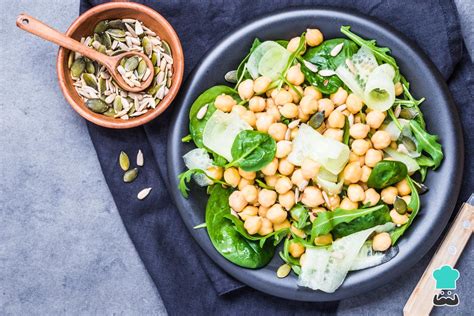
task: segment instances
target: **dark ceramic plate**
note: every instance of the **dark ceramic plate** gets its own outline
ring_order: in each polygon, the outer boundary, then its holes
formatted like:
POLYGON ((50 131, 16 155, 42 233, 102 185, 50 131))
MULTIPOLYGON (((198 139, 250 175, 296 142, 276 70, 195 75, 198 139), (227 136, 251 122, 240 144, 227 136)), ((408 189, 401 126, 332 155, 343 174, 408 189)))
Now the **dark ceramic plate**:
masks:
POLYGON ((168 141, 168 164, 171 189, 175 202, 186 225, 193 236, 206 253, 221 267, 235 278, 252 287, 275 296, 304 301, 322 301, 337 300, 365 292, 385 284, 399 275, 408 271, 433 245, 447 224, 456 202, 460 187, 463 165, 463 143, 459 119, 451 97, 442 77, 421 50, 399 33, 370 17, 329 9, 306 9, 288 11, 267 16, 243 26, 223 39, 219 44, 209 51, 188 79, 182 90, 180 98, 175 101, 175 114, 168 141), (205 229, 194 230, 193 226, 203 223, 205 207, 208 197, 204 189, 192 184, 189 199, 183 198, 177 188, 178 184, 177 177, 185 168, 181 156, 195 147, 190 143, 182 143, 180 139, 188 134, 188 111, 193 102, 205 89, 218 84, 226 84, 224 76, 227 71, 235 69, 248 51, 254 38, 267 39, 288 39, 298 35, 307 28, 312 26, 320 28, 326 38, 343 37, 339 30, 341 25, 350 25, 353 31, 365 38, 376 39, 379 45, 390 47, 403 73, 411 84, 411 89, 415 97, 425 96, 427 100, 422 107, 429 131, 440 136, 445 154, 445 158, 440 168, 434 172, 429 172, 426 182, 430 189, 428 193, 421 196, 422 208, 413 225, 399 242, 399 254, 392 260, 379 266, 356 272, 350 273, 341 287, 335 292, 330 294, 297 287, 297 278, 293 275, 283 279, 278 279, 275 272, 282 262, 277 254, 265 268, 252 270, 239 267, 228 261, 215 250, 209 239, 205 229))

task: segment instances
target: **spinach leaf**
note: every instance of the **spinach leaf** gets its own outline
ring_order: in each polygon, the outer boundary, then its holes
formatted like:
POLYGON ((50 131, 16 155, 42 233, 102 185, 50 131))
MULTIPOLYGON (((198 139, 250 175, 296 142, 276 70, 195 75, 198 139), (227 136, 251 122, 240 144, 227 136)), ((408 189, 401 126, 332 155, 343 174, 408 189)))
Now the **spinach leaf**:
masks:
POLYGON ((220 183, 218 184, 226 185, 226 183, 219 180, 213 178, 208 175, 204 170, 200 169, 190 169, 178 175, 179 181, 179 183, 178 188, 183 196, 188 199, 188 192, 189 190, 188 185, 191 180, 192 176, 198 174, 202 174, 215 183, 220 183))
POLYGON ((375 226, 384 224, 391 221, 391 218, 389 214, 389 210, 387 206, 383 205, 384 207, 369 214, 360 217, 355 219, 349 223, 342 223, 334 227, 332 231, 335 238, 340 238, 375 226))
POLYGON ((289 41, 285 40, 276 40, 275 42, 282 46, 282 47, 287 48, 289 41))
POLYGON ((408 170, 405 164, 399 161, 391 160, 382 160, 376 164, 370 174, 369 178, 367 182, 368 187, 378 189, 382 189, 386 187, 396 183, 404 179, 408 175, 408 170))
POLYGON ((225 167, 238 166, 246 171, 257 171, 261 169, 273 160, 276 152, 276 142, 269 134, 251 130, 244 130, 238 134, 233 143, 231 150, 233 161, 225 167))
POLYGON ((248 60, 253 51, 262 43, 257 37, 253 42, 250 50, 246 57, 242 60, 237 69, 237 76, 238 80, 235 86, 236 87, 239 85, 242 80, 247 79, 251 79, 251 77, 246 68, 246 65, 248 60))
POLYGON ((425 131, 422 127, 417 121, 411 120, 409 123, 411 130, 417 141, 419 150, 423 150, 430 155, 434 163, 433 169, 436 169, 440 164, 444 157, 441 144, 438 143, 438 136, 429 134, 426 130, 425 131))
POLYGON ((391 233, 392 245, 394 245, 397 241, 405 232, 411 224, 418 213, 420 208, 420 201, 417 189, 414 184, 412 180, 408 175, 406 178, 411 190, 411 194, 410 203, 408 204, 408 208, 412 211, 409 218, 408 222, 402 226, 397 228, 391 233))
POLYGON ((336 92, 340 86, 343 86, 343 82, 335 75, 328 77, 324 77, 312 71, 304 65, 303 61, 301 64, 301 70, 303 73, 307 82, 318 89, 321 93, 326 94, 331 94, 336 92))
POLYGON ((216 108, 214 105, 214 101, 216 97, 222 94, 226 94, 230 95, 239 102, 240 100, 237 93, 233 88, 226 86, 222 85, 218 85, 210 88, 201 94, 194 102, 191 107, 189 114, 190 122, 189 126, 189 130, 193 140, 197 147, 203 148, 202 135, 203 131, 208 120, 212 115, 215 112, 216 108), (196 117, 200 109, 207 105, 208 107, 207 111, 204 117, 200 120, 196 117))
POLYGON ((326 234, 330 232, 338 225, 342 223, 348 223, 358 218, 379 210, 383 209, 388 207, 385 205, 379 205, 367 208, 363 208, 354 210, 347 210, 338 208, 333 211, 329 211, 318 213, 318 215, 312 224, 311 233, 311 242, 314 242, 314 239, 320 235, 326 234))
POLYGON ((318 66, 319 69, 330 69, 335 70, 340 64, 345 63, 345 60, 351 57, 358 51, 358 47, 353 41, 341 38, 335 38, 333 39, 327 40, 315 47, 311 48, 303 55, 303 59, 304 59, 318 66), (343 47, 341 51, 335 56, 331 56, 331 52, 335 47, 343 42, 343 47))
POLYGON ((205 217, 209 236, 212 243, 216 249, 223 257, 237 265, 247 268, 259 268, 266 265, 272 258, 276 247, 271 243, 265 243, 264 247, 260 247, 258 242, 246 239, 240 233, 236 231, 232 222, 225 218, 225 215, 229 214, 230 210, 228 199, 233 189, 228 189, 224 188, 220 185, 214 185, 210 190, 210 196, 207 204, 205 217))

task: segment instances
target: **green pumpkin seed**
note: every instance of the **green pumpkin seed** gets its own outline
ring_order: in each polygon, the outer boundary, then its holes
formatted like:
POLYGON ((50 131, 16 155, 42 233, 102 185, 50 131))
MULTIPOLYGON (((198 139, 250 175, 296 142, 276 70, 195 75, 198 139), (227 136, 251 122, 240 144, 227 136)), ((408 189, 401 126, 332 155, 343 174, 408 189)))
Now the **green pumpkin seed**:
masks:
POLYGON ((138 169, 136 168, 132 168, 134 169, 129 170, 124 174, 123 179, 124 182, 129 183, 133 181, 137 178, 138 174, 138 169))
POLYGON ((104 115, 110 117, 115 117, 115 113, 116 114, 113 108, 109 107, 111 108, 108 108, 106 112, 102 113, 104 115))
POLYGON ((171 56, 171 49, 168 43, 164 40, 160 41, 162 42, 162 46, 164 49, 165 53, 171 56))
POLYGON ((124 30, 120 29, 109 29, 105 32, 108 33, 111 37, 116 38, 124 38, 126 35, 124 30))
POLYGON ((399 117, 401 118, 410 120, 415 118, 415 117, 419 115, 418 111, 412 108, 403 108, 400 112, 399 117))
POLYGON ((86 101, 86 106, 91 110, 96 113, 103 113, 108 110, 108 106, 103 100, 99 99, 90 99, 86 101))
POLYGON ((119 113, 123 108, 122 97, 120 96, 116 96, 113 103, 113 108, 116 113, 119 113))
POLYGON ((73 63, 71 67, 71 75, 76 78, 79 78, 82 73, 84 72, 86 65, 86 64, 83 58, 77 58, 73 63))
POLYGON ((71 67, 74 61, 74 57, 75 53, 74 52, 70 52, 68 56, 68 69, 71 69, 71 67))
POLYGON ((121 151, 119 157, 119 164, 122 170, 126 171, 129 169, 130 165, 130 161, 128 155, 123 151, 121 151))
POLYGON ((161 70, 159 66, 155 66, 157 67, 154 67, 154 74, 156 77, 161 70))
POLYGON ((137 72, 140 79, 142 78, 145 73, 147 68, 147 64, 146 64, 145 60, 141 59, 138 65, 137 72))
POLYGON ((104 44, 108 50, 109 49, 110 49, 112 45, 112 39, 108 33, 103 33, 101 37, 102 37, 102 44, 104 44))
POLYGON ((318 112, 313 115, 308 122, 308 126, 309 124, 312 128, 317 129, 322 125, 324 121, 325 115, 324 111, 320 111, 322 112, 318 112))
POLYGON ((139 61, 138 57, 134 56, 135 57, 131 57, 126 60, 124 66, 122 67, 124 67, 126 71, 131 71, 135 70, 138 67, 139 61))
POLYGON ((159 89, 159 86, 157 85, 155 85, 153 86, 149 88, 148 87, 147 93, 153 96, 156 94, 159 89))
POLYGON ((100 76, 98 80, 98 85, 99 91, 100 93, 104 93, 106 89, 106 80, 100 76))
POLYGON ((151 41, 146 35, 142 40, 142 45, 144 49, 145 54, 149 56, 152 52, 153 46, 151 41))
POLYGON ((411 152, 415 152, 417 151, 417 147, 415 141, 408 136, 401 135, 399 139, 400 143, 404 145, 410 153, 411 152))
POLYGON ((106 53, 106 49, 105 45, 100 45, 98 51, 101 53, 105 54, 106 53))
POLYGON ((93 62, 91 61, 87 61, 86 64, 86 71, 90 74, 94 74, 95 72, 95 67, 93 62))
POLYGON ((156 53, 154 52, 152 52, 151 59, 153 65, 155 66, 157 65, 158 57, 156 53))
POLYGON ((99 33, 95 33, 93 37, 93 40, 99 42, 101 44, 103 44, 103 40, 101 34, 99 33))
POLYGON ((109 24, 107 20, 103 20, 96 24, 95 28, 94 29, 94 33, 100 33, 105 31, 109 28, 109 24))
POLYGON ((290 271, 291 271, 291 267, 290 265, 285 263, 278 268, 277 273, 277 277, 280 278, 284 278, 289 275, 290 271))
POLYGON ((124 22, 120 21, 122 20, 116 19, 118 20, 112 20, 108 22, 109 27, 111 28, 124 30, 125 32, 126 28, 124 22))
POLYGON ((401 198, 397 196, 395 199, 394 204, 393 204, 395 209, 398 213, 403 215, 404 214, 406 213, 408 208, 407 204, 404 199, 401 198))
POLYGON ((91 74, 87 73, 85 73, 81 75, 86 85, 95 89, 96 91, 98 88, 95 76, 91 74))
POLYGON ((136 110, 135 106, 132 106, 127 113, 127 115, 131 116, 133 114, 137 111, 136 110))

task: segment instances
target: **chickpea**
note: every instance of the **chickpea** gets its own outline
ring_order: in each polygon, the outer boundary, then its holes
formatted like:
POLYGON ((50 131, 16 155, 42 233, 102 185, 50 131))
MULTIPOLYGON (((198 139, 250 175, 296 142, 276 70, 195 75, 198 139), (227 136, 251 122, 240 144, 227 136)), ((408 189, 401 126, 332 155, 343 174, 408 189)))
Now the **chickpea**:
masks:
POLYGON ((243 187, 241 191, 244 196, 245 199, 248 203, 253 204, 257 202, 258 198, 258 191, 256 187, 252 185, 248 185, 248 186, 243 187))
POLYGON ((305 251, 305 247, 300 243, 292 241, 291 241, 289 245, 288 251, 292 257, 297 258, 301 257, 305 251))
POLYGON ((383 159, 383 155, 382 151, 374 149, 369 149, 366 154, 365 157, 365 164, 370 167, 374 167, 377 163, 383 159))
POLYGON ((262 94, 266 92, 269 86, 272 81, 271 78, 265 76, 261 76, 256 79, 254 83, 253 89, 256 94, 262 94))
POLYGON ((369 142, 363 139, 357 139, 353 141, 351 145, 352 151, 355 154, 359 156, 363 156, 371 146, 369 142))
POLYGON ((287 176, 292 174, 295 166, 290 162, 289 162, 287 158, 282 158, 281 160, 280 158, 278 170, 280 174, 287 176))
POLYGON ((278 141, 276 145, 276 152, 275 157, 278 158, 283 158, 289 155, 292 149, 292 145, 291 141, 283 140, 279 141, 278 141))
POLYGON ((329 99, 325 98, 318 100, 318 107, 319 111, 324 111, 326 119, 331 114, 334 109, 334 103, 329 99))
POLYGON ((217 96, 214 103, 217 109, 218 109, 224 112, 230 112, 235 104, 237 103, 230 95, 222 94, 218 96, 217 96))
POLYGON ((307 29, 306 34, 306 42, 309 46, 313 47, 321 44, 322 43, 324 38, 323 35, 319 29, 307 29))
POLYGON ((398 194, 398 191, 396 187, 390 186, 385 188, 381 191, 381 198, 384 203, 389 204, 393 204, 398 194))
POLYGON ((350 128, 349 132, 351 137, 352 137, 355 139, 364 139, 367 135, 370 130, 370 128, 368 125, 360 123, 353 124, 350 128))
POLYGON ((315 238, 314 243, 317 246, 323 246, 331 244, 333 241, 332 235, 329 232, 328 234, 322 235, 319 236, 315 238))
POLYGON ((369 177, 372 170, 371 168, 365 165, 363 166, 362 167, 362 171, 360 181, 365 183, 367 182, 369 177))
POLYGON ((344 130, 340 129, 329 128, 322 134, 326 137, 333 139, 337 141, 342 142, 343 138, 343 131, 344 130))
POLYGON ((273 206, 268 209, 266 216, 272 223, 276 224, 283 223, 287 218, 287 213, 280 204, 274 204, 273 206))
POLYGON ((411 189, 406 179, 403 179, 403 180, 397 183, 396 185, 397 191, 398 189, 398 194, 402 196, 408 195, 411 193, 411 189))
POLYGON ((269 175, 267 176, 274 175, 275 175, 278 169, 278 159, 276 158, 274 158, 272 162, 271 162, 261 169, 261 172, 265 175, 269 175))
POLYGON ((341 199, 340 201, 340 196, 337 194, 335 194, 328 197, 329 202, 329 206, 326 202, 326 207, 327 205, 328 209, 333 210, 340 206, 341 199))
POLYGON ((310 119, 310 115, 305 114, 302 110, 301 106, 299 106, 298 109, 298 120, 299 118, 300 122, 305 123, 310 119))
POLYGON ((258 229, 258 234, 262 236, 265 236, 273 232, 273 225, 271 221, 266 218, 262 218, 261 220, 261 224, 262 224, 259 230, 258 229))
POLYGON ((293 186, 290 179, 287 177, 283 176, 278 179, 275 184, 275 191, 279 194, 283 194, 289 191, 293 186))
POLYGON ((258 215, 263 218, 264 217, 266 217, 267 212, 269 208, 268 207, 260 206, 259 205, 258 211, 258 215))
POLYGON ((209 176, 217 180, 221 180, 223 176, 223 168, 221 167, 216 166, 212 166, 208 168, 207 167, 206 174, 209 176))
POLYGON ((296 169, 291 176, 291 180, 293 184, 299 187, 304 182, 308 183, 304 177, 301 169, 296 169))
POLYGON ((300 102, 300 107, 303 113, 309 115, 311 115, 318 111, 318 102, 314 97, 313 95, 304 95, 300 102))
POLYGON ((405 195, 407 196, 402 196, 402 199, 407 203, 405 204, 409 205, 411 200, 411 195, 405 195))
POLYGON ((287 81, 296 86, 298 86, 302 84, 304 82, 305 78, 300 68, 301 67, 299 63, 298 63, 295 65, 290 67, 287 72, 286 77, 287 81))
POLYGON ((385 118, 385 113, 377 110, 371 110, 366 116, 366 123, 373 129, 378 129, 382 124, 385 118))
POLYGON ((346 105, 348 110, 353 114, 355 114, 361 110, 363 106, 363 103, 361 98, 355 94, 351 93, 352 94, 349 94, 346 100, 346 105))
POLYGON ((256 126, 258 131, 265 132, 267 132, 271 124, 275 123, 273 122, 275 121, 273 116, 269 114, 265 114, 261 116, 256 120, 256 126))
POLYGON ((280 111, 281 115, 285 117, 290 119, 295 118, 298 116, 298 107, 293 103, 287 103, 280 107, 280 111))
POLYGON ((341 87, 339 87, 337 91, 334 93, 330 95, 330 99, 332 100, 335 105, 339 106, 345 103, 348 96, 348 92, 344 89, 341 87))
POLYGON ((350 152, 349 155, 349 162, 359 162, 359 157, 361 156, 359 156, 353 152, 350 152))
POLYGON ((380 198, 379 192, 378 194, 377 191, 372 188, 369 189, 365 191, 365 200, 364 198, 363 204, 368 204, 368 202, 370 206, 374 206, 375 205, 379 202, 380 198))
POLYGON ((281 115, 279 110, 277 106, 273 106, 275 107, 268 108, 266 112, 267 114, 271 115, 274 120, 274 122, 277 122, 281 120, 281 115))
POLYGON ((328 211, 323 207, 316 207, 318 208, 313 208, 309 213, 310 217, 310 221, 313 222, 316 218, 318 214, 319 213, 328 211))
POLYGON ((304 96, 311 96, 315 99, 318 100, 322 98, 322 93, 313 86, 309 86, 304 89, 304 96))
POLYGON ((279 141, 281 141, 285 139, 285 137, 287 129, 287 125, 286 125, 282 123, 274 123, 269 127, 268 132, 268 134, 278 142, 279 141))
POLYGON ((379 130, 375 132, 371 138, 372 143, 374 148, 379 149, 383 149, 389 146, 391 142, 391 138, 389 133, 385 131, 381 130, 379 130))
POLYGON ((287 220, 289 219, 284 219, 286 220, 281 223, 277 224, 274 223, 273 226, 274 231, 276 231, 287 228, 290 228, 291 225, 289 221, 287 220))
POLYGON ((339 207, 342 209, 348 210, 357 209, 358 207, 358 202, 354 202, 349 199, 350 198, 345 197, 341 202, 339 207))
POLYGON ((261 112, 265 109, 266 105, 265 99, 259 96, 253 96, 249 101, 249 110, 255 112, 261 112))
POLYGON ((246 171, 240 168, 238 168, 239 175, 243 178, 250 180, 252 180, 256 178, 256 172, 254 171, 246 171))
POLYGON ((306 180, 310 180, 316 177, 317 174, 319 173, 320 165, 319 163, 309 158, 305 158, 302 163, 301 170, 303 176, 306 180))
POLYGON ((245 207, 248 204, 243 195, 242 192, 238 191, 233 191, 229 197, 229 204, 232 209, 237 212, 241 212, 245 207))
POLYGON ((254 94, 253 88, 254 84, 254 83, 252 79, 246 79, 239 84, 238 89, 238 93, 241 99, 244 100, 249 100, 254 94))
POLYGON ((279 195, 278 200, 279 204, 285 208, 286 210, 290 210, 295 204, 295 196, 294 192, 290 190, 285 193, 279 195))
POLYGON ((391 239, 390 234, 386 232, 382 232, 375 235, 373 239, 372 246, 373 250, 376 251, 385 251, 390 248, 390 247, 392 243, 391 239))
POLYGON ((262 223, 261 218, 257 216, 251 216, 247 218, 244 223, 244 227, 247 231, 248 233, 252 235, 257 233, 261 227, 262 223))
POLYGON ((224 179, 226 183, 233 187, 237 187, 241 178, 239 173, 237 169, 233 167, 229 168, 224 171, 224 179))
POLYGON ((276 95, 274 98, 275 105, 280 106, 293 101, 293 97, 292 97, 291 93, 286 90, 283 89, 277 92, 276 91, 276 95))
POLYGON ((275 186, 276 182, 279 178, 277 175, 272 175, 270 176, 266 176, 264 177, 265 181, 268 186, 273 187, 275 186))
POLYGON ((304 190, 302 197, 302 203, 307 206, 312 208, 320 205, 324 203, 325 202, 321 192, 317 187, 313 186, 307 186, 304 190))
POLYGON ((238 214, 241 219, 245 221, 248 218, 252 216, 256 216, 258 212, 258 208, 254 206, 248 205, 238 214))
POLYGON ((275 100, 271 98, 267 98, 266 100, 265 98, 266 105, 266 109, 273 108, 271 107, 276 107, 276 105, 274 101, 275 100))
POLYGON ((365 198, 365 194, 364 190, 360 185, 356 184, 351 184, 348 186, 347 193, 347 194, 350 200, 354 202, 359 202, 364 200, 365 198))
POLYGON ((290 228, 290 231, 295 235, 301 238, 305 238, 306 236, 305 232, 299 229, 292 225, 290 228))
POLYGON ((407 213, 402 215, 403 214, 399 214, 395 209, 392 209, 389 214, 390 214, 393 223, 394 223, 398 225, 403 225, 407 223, 409 219, 408 215, 407 213))
POLYGON ((393 140, 390 144, 390 147, 393 149, 397 150, 398 146, 398 144, 394 141, 393 140))
POLYGON ((398 96, 402 94, 403 92, 403 87, 401 83, 399 82, 398 81, 395 85, 395 95, 398 96))
POLYGON ((300 37, 294 37, 288 42, 287 49, 288 51, 293 53, 294 52, 296 51, 299 45, 300 39, 300 37))
POLYGON ((254 184, 254 180, 249 180, 241 177, 241 179, 238 185, 238 189, 241 190, 246 186, 248 185, 252 185, 254 184))
POLYGON ((255 127, 256 127, 256 116, 254 112, 250 111, 247 111, 242 114, 244 115, 241 115, 241 118, 247 122, 250 126, 255 127))
POLYGON ((344 127, 345 123, 345 116, 339 111, 334 111, 329 115, 328 120, 328 127, 340 129, 344 127))
POLYGON ((266 189, 263 189, 259 192, 258 197, 258 201, 260 204, 261 205, 265 207, 270 207, 275 204, 277 198, 277 194, 275 191, 266 189))
POLYGON ((235 104, 232 108, 232 112, 236 112, 241 118, 247 110, 244 106, 239 104, 235 104))
POLYGON ((269 93, 269 97, 273 100, 275 100, 278 94, 281 90, 279 89, 273 89, 266 92, 267 96, 269 93))
POLYGON ((356 183, 360 180, 362 174, 362 170, 360 166, 359 162, 352 162, 348 164, 347 164, 343 171, 343 176, 345 184, 356 183))

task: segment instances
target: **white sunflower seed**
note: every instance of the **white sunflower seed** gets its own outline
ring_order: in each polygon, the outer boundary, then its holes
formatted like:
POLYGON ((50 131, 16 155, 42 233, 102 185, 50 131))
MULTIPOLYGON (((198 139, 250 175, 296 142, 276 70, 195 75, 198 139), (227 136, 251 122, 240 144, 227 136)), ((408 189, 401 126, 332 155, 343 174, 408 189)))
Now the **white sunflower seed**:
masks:
POLYGON ((200 109, 196 115, 196 118, 199 120, 203 119, 207 112, 208 108, 208 105, 210 104, 207 104, 205 105, 200 109))
POLYGON ((343 104, 339 106, 334 110, 342 112, 343 111, 346 109, 347 109, 347 105, 345 104, 343 104))
POLYGON ((314 72, 318 72, 318 67, 312 63, 305 60, 304 59, 304 64, 310 71, 314 72))
POLYGON ((336 74, 333 70, 327 69, 323 69, 325 70, 321 70, 318 72, 321 76, 326 77, 331 76, 336 74))
POLYGON ((322 194, 323 198, 328 208, 330 207, 330 203, 329 198, 326 192, 323 189, 322 194))
POLYGON ((299 201, 300 193, 300 190, 297 188, 296 187, 295 192, 294 199, 296 205, 299 201))
POLYGON ((350 71, 355 75, 356 73, 357 72, 355 67, 353 63, 350 59, 347 59, 346 58, 345 63, 350 71))
POLYGON ((143 27, 142 26, 140 22, 138 20, 135 24, 135 32, 137 36, 138 34, 138 36, 144 33, 143 27))
POLYGON ((344 43, 343 42, 337 45, 331 50, 330 55, 333 57, 337 56, 341 51, 343 47, 344 43))
POLYGON ((288 127, 290 130, 295 128, 299 125, 300 121, 299 119, 297 120, 292 121, 289 125, 288 123, 288 127))
POLYGON ((149 194, 152 189, 151 187, 143 189, 137 194, 137 198, 140 200, 142 200, 146 198, 149 194))
POLYGON ((141 150, 139 150, 137 154, 136 161, 137 166, 143 166, 144 164, 144 158, 143 154, 141 150))
POLYGON ((396 117, 398 118, 401 112, 401 105, 397 105, 397 106, 394 111, 394 113, 395 117, 396 117))

